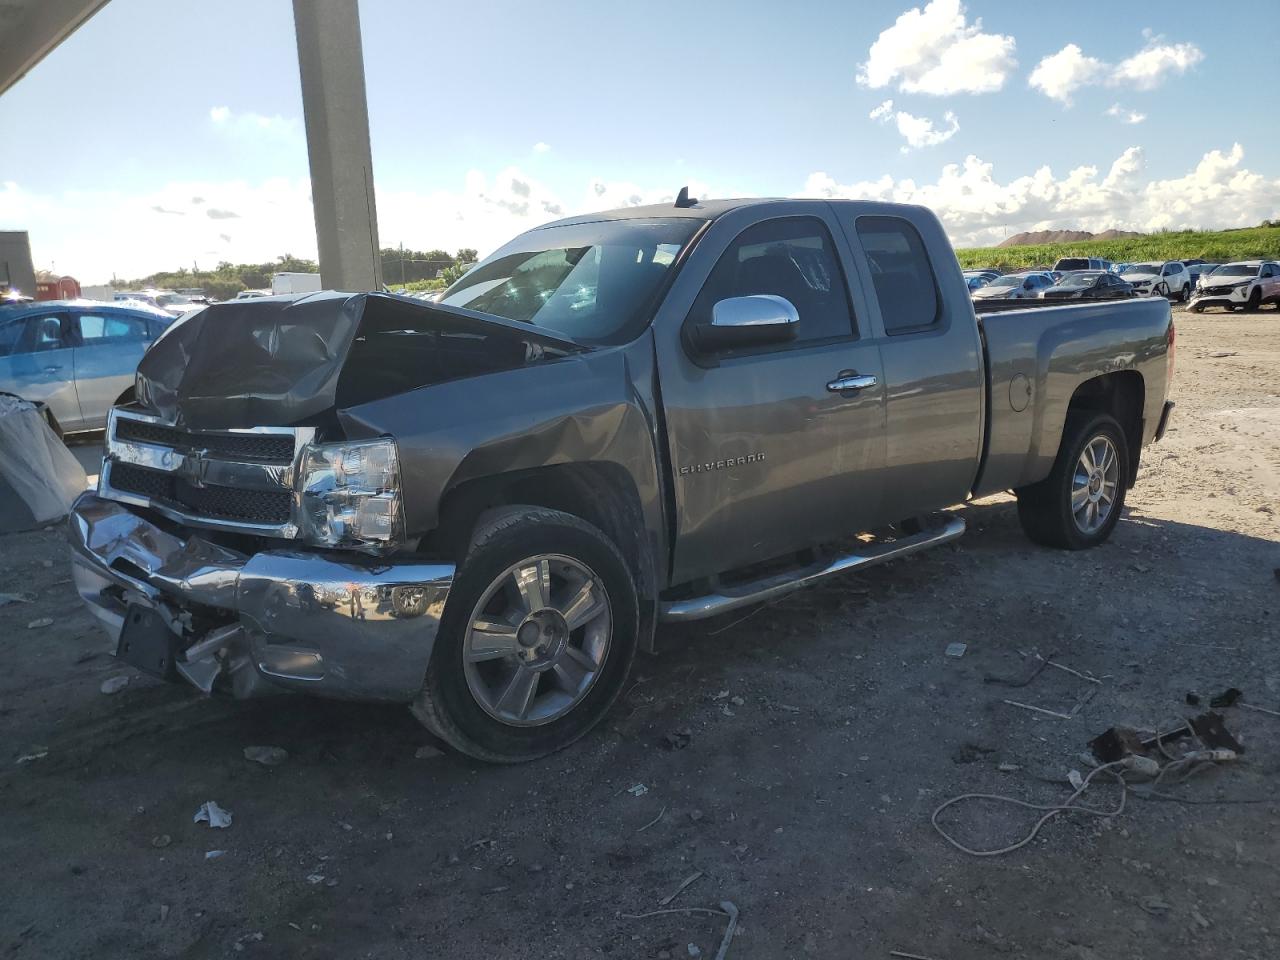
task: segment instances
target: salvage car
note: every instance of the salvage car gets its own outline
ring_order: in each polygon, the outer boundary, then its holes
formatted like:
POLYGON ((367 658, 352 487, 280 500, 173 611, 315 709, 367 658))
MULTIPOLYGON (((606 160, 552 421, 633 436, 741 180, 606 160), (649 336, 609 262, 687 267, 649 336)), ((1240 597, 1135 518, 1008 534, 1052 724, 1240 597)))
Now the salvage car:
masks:
POLYGON ((0 391, 43 406, 45 415, 56 432, 100 431, 105 425, 110 408, 132 396, 136 368, 146 348, 174 319, 163 310, 82 300, 67 301, 45 301, 0 305, 0 391))
POLYGON ((1135 295, 1131 286, 1122 278, 1106 271, 1077 271, 1063 275, 1062 279, 1051 287, 1038 291, 1038 298, 1049 300, 1082 299, 1099 300, 1131 298, 1135 295))
POLYGON ((1229 310, 1242 309, 1255 312, 1264 303, 1274 303, 1280 308, 1280 263, 1273 261, 1252 260, 1230 263, 1219 267, 1207 276, 1203 276, 1189 307, 1191 311, 1199 313, 1209 306, 1222 306, 1229 310))
POLYGON ((1024 530, 1036 542, 1073 551, 1103 544, 1116 527, 1144 445, 1161 437, 1168 422, 1175 331, 1166 301, 1065 304, 1036 301, 979 320, 941 222, 924 207, 877 202, 782 200, 693 201, 683 192, 676 202, 564 219, 519 235, 456 281, 436 303, 384 294, 323 293, 218 304, 169 328, 140 362, 135 399, 113 410, 98 487, 78 500, 68 521, 75 586, 127 662, 154 675, 242 698, 288 691, 403 704, 454 750, 495 763, 530 760, 570 744, 599 722, 622 692, 638 650, 654 650, 656 623, 695 621, 770 600, 829 577, 956 540, 966 524, 946 506, 1011 489, 1024 530))
POLYGON ((1120 274, 1132 287, 1135 293, 1140 296, 1159 296, 1175 299, 1180 302, 1189 301, 1192 291, 1191 277, 1187 266, 1179 260, 1127 264, 1121 269, 1120 274))
POLYGON ((1054 279, 1046 272, 1021 272, 1008 274, 998 277, 976 290, 970 291, 974 300, 989 299, 1033 299, 1042 291, 1054 285, 1054 279))
POLYGON ((1112 262, 1106 259, 1093 257, 1065 257, 1059 259, 1052 269, 1061 273, 1065 273, 1082 270, 1092 270, 1111 271, 1113 267, 1112 262))

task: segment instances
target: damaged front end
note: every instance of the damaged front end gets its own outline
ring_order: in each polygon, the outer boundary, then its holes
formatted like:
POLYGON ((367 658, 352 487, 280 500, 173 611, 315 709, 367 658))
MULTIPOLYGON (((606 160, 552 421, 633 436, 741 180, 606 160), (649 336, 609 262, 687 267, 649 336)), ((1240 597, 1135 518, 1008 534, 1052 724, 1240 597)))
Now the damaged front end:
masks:
POLYGON ((77 591, 117 643, 117 655, 152 674, 243 697, 290 688, 341 698, 408 701, 420 688, 454 570, 410 554, 396 437, 344 435, 340 410, 438 383, 507 370, 580 352, 575 343, 516 324, 452 308, 382 295, 320 295, 215 305, 174 326, 151 347, 138 368, 135 403, 111 412, 98 491, 79 498, 68 521, 77 591))

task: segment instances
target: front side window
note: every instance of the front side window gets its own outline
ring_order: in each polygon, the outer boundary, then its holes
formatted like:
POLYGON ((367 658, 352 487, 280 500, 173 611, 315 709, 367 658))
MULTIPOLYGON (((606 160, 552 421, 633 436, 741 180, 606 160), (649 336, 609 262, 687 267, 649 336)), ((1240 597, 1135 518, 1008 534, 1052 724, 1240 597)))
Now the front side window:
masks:
POLYGON ((721 256, 693 306, 691 317, 696 323, 709 323, 715 303, 728 298, 765 294, 783 297, 795 307, 799 317, 797 336, 788 346, 810 342, 852 337, 854 329, 845 283, 828 230, 822 220, 810 217, 795 217, 763 221, 745 229, 721 256))
POLYGON ((635 337, 648 321, 658 292, 682 250, 702 223, 693 218, 661 218, 652 220, 616 220, 564 225, 529 231, 486 258, 446 290, 438 302, 548 329, 585 343, 622 343, 635 337))
POLYGON ((22 352, 20 346, 25 325, 24 320, 16 318, 0 322, 0 357, 6 357, 22 352))
POLYGON ((891 335, 921 330, 938 323, 940 306, 934 274, 922 239, 914 226, 899 217, 860 217, 855 221, 857 235, 868 260, 886 332, 891 335))
POLYGON ((67 345, 63 334, 61 317, 55 314, 31 318, 28 322, 30 350, 34 352, 41 352, 60 349, 67 345))

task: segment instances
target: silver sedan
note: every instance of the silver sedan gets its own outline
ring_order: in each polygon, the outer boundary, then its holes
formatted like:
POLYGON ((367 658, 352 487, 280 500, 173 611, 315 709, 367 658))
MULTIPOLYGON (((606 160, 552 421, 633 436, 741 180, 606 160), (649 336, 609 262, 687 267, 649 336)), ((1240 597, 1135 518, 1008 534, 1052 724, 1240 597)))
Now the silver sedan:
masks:
POLYGON ((40 301, 0 306, 0 392, 45 405, 48 413, 64 433, 104 428, 108 410, 132 391, 136 368, 146 348, 174 319, 163 311, 80 300, 76 301, 40 301))

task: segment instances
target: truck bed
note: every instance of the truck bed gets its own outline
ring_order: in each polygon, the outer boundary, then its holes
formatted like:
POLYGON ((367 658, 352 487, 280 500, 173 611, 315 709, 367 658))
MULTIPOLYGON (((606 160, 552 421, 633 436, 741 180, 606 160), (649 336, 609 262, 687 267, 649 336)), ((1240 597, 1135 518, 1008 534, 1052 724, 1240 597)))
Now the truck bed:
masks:
POLYGON ((1047 476, 1058 450, 1069 404, 1079 388, 1093 379, 1108 377, 1108 388, 1131 390, 1138 405, 1142 442, 1149 442, 1154 434, 1158 412, 1167 393, 1168 355, 1172 322, 1170 303, 1160 298, 1139 298, 1121 301, 1085 301, 1067 304, 1038 301, 1013 301, 1019 308, 1000 307, 979 317, 988 376, 985 457, 973 494, 982 495, 1034 483, 1047 476))

